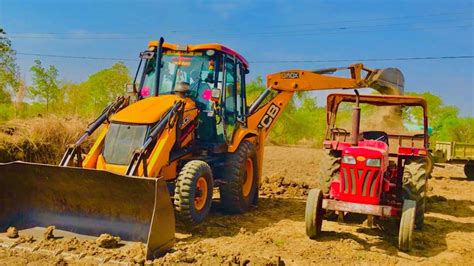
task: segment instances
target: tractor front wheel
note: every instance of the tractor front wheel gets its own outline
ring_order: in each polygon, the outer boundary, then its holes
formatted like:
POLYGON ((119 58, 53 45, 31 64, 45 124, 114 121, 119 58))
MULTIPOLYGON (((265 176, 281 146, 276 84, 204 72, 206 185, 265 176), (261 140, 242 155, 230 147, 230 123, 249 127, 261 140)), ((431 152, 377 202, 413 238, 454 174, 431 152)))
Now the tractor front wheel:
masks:
POLYGON ((316 239, 321 233, 322 223, 323 221, 324 211, 322 207, 323 197, 323 192, 319 189, 311 189, 308 196, 306 203, 305 215, 306 231, 307 236, 312 239, 316 239))
POLYGON ((400 221, 399 232, 399 249, 403 251, 410 251, 412 244, 412 237, 415 224, 416 202, 412 200, 404 200, 402 213, 400 221))
POLYGON ((422 229, 424 224, 424 216, 426 201, 427 180, 428 176, 427 170, 428 170, 427 160, 423 158, 412 158, 406 160, 404 167, 403 178, 403 192, 402 192, 404 200, 414 200, 416 203, 416 216, 415 221, 416 229, 422 229))
POLYGON ((468 161, 464 166, 464 172, 466 176, 469 180, 474 180, 474 161, 468 161))
POLYGON ((223 174, 223 181, 220 187, 220 198, 225 211, 232 213, 242 213, 248 210, 253 204, 257 202, 258 196, 258 170, 256 150, 255 145, 252 143, 244 140, 235 152, 227 155, 225 163, 225 171, 223 174))
POLYGON ((212 201, 213 185, 213 177, 211 168, 206 162, 198 160, 194 160, 186 163, 180 172, 176 181, 174 200, 174 204, 178 219, 188 225, 193 225, 201 223, 209 213, 212 201))

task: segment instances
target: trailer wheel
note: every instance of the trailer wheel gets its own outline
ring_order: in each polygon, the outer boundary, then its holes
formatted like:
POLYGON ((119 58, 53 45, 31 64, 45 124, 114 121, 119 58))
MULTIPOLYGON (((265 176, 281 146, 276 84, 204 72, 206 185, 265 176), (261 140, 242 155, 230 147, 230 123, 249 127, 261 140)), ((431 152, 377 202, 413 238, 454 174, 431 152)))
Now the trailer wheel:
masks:
POLYGON ((474 180, 474 161, 468 161, 464 166, 464 172, 466 176, 469 180, 474 180))
POLYGON ((412 200, 404 200, 402 213, 400 222, 399 231, 399 249, 403 251, 410 251, 412 244, 412 237, 415 224, 416 202, 412 200))
POLYGON ((328 151, 330 152, 325 152, 320 161, 319 173, 320 187, 324 194, 328 194, 330 190, 330 185, 332 180, 339 178, 340 162, 340 157, 334 151, 328 151))
POLYGON ((242 213, 248 210, 258 199, 258 170, 256 149, 253 143, 244 140, 235 152, 227 155, 225 163, 225 170, 223 174, 223 181, 220 187, 220 198, 225 211, 232 213, 242 213))
POLYGON ((174 200, 174 204, 178 219, 188 225, 193 225, 201 223, 209 213, 212 204, 213 182, 212 170, 206 162, 198 160, 194 160, 186 163, 180 172, 176 181, 174 200))
POLYGON ((404 200, 414 200, 417 204, 415 221, 416 229, 422 229, 424 224, 424 216, 426 201, 427 179, 428 178, 427 171, 427 160, 423 158, 412 158, 405 161, 403 176, 403 190, 402 194, 404 200))
POLYGON ((308 196, 306 203, 305 215, 306 231, 307 236, 312 239, 316 239, 321 233, 322 222, 323 222, 324 211, 322 207, 323 195, 320 189, 311 189, 308 196))

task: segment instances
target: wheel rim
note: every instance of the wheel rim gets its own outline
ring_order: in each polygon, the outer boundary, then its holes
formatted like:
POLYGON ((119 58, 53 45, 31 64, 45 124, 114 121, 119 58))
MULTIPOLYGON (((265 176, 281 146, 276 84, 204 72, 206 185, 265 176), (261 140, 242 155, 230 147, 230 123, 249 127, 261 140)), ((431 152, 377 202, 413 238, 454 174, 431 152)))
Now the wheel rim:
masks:
POLYGON ((246 198, 250 193, 252 188, 253 180, 253 162, 251 158, 249 158, 246 160, 245 169, 245 180, 242 189, 243 194, 246 198))
POLYGON ((203 209, 206 203, 208 191, 208 185, 206 180, 205 177, 199 177, 196 183, 196 194, 194 198, 194 203, 195 209, 199 211, 203 209))

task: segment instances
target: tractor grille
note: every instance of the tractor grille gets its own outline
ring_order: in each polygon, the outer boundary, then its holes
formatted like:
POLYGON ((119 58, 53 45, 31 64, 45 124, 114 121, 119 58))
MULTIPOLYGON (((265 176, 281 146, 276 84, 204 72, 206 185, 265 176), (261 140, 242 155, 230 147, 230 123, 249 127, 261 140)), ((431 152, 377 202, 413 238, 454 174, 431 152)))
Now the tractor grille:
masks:
POLYGON ((377 189, 379 186, 379 170, 367 169, 359 169, 355 167, 342 167, 341 170, 342 179, 341 186, 341 191, 345 194, 349 194, 366 197, 379 197, 379 189, 377 189))

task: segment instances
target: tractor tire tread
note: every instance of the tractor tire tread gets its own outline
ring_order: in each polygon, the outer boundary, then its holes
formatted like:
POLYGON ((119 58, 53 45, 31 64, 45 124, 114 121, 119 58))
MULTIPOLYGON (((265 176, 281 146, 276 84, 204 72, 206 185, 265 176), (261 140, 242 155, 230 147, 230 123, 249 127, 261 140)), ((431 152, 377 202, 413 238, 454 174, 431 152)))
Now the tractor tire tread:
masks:
POLYGON ((338 178, 340 167, 340 157, 335 154, 335 153, 331 151, 325 153, 321 159, 320 162, 319 178, 321 191, 325 194, 328 194, 330 189, 330 184, 332 180, 338 178))
POLYGON ((414 200, 416 203, 415 228, 418 229, 422 229, 424 224, 424 215, 426 206, 426 202, 427 182, 429 173, 428 172, 428 164, 425 158, 409 158, 405 163, 403 174, 403 199, 414 200))

